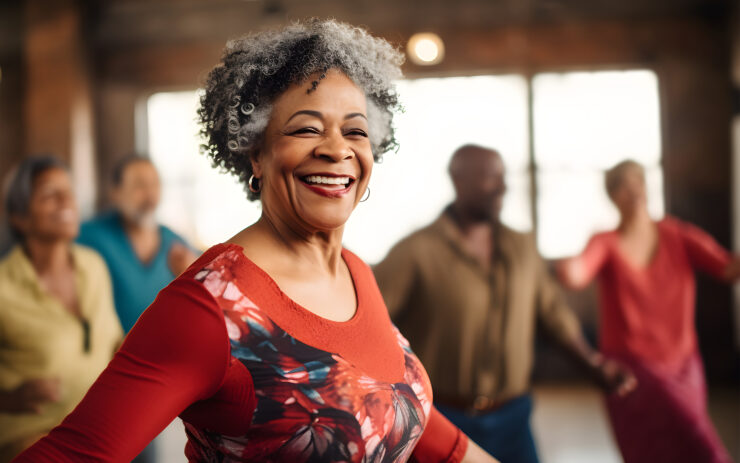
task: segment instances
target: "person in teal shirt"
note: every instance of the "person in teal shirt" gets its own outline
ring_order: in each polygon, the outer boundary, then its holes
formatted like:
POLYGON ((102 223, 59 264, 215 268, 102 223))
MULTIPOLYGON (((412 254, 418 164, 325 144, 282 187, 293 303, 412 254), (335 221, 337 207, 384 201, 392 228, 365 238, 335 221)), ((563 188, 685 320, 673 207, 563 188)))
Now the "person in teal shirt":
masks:
MULTIPOLYGON (((149 159, 134 154, 122 159, 114 168, 112 179, 112 201, 114 208, 82 224, 77 242, 95 249, 105 260, 112 278, 115 308, 124 331, 129 332, 142 313, 154 300, 158 292, 183 271, 195 260, 196 256, 184 239, 165 226, 157 223, 155 213, 160 197, 161 186, 158 173, 149 159)), ((135 459, 133 463, 153 463, 156 459, 156 439, 135 459)))
POLYGON ((159 291, 184 270, 195 259, 195 255, 183 239, 167 227, 156 222, 155 213, 160 197, 160 183, 158 174, 151 161, 143 157, 132 155, 121 160, 114 169, 112 197, 114 209, 103 213, 82 225, 77 241, 98 251, 107 263, 113 282, 115 306, 125 333, 131 329, 141 314, 153 301, 159 291))

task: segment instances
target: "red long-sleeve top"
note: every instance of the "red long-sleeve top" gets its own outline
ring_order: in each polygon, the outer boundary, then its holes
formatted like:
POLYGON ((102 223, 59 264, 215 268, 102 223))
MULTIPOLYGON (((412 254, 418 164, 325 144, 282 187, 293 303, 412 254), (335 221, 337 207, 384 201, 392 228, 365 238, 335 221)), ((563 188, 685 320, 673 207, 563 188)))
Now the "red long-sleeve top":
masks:
POLYGON ((601 313, 600 322, 600 342, 602 351, 608 354, 626 356, 675 370, 697 351, 697 342, 694 323, 696 289, 694 271, 700 270, 720 279, 732 256, 703 230, 669 216, 658 223, 658 244, 654 255, 647 265, 640 267, 629 261, 620 250, 619 235, 614 231, 594 235, 579 258, 587 280, 598 278, 601 313))
POLYGON ((348 322, 336 322, 317 316, 288 298, 268 275, 248 259, 237 245, 217 245, 205 253, 191 268, 165 288, 138 321, 121 348, 76 409, 47 436, 18 457, 16 462, 129 462, 177 415, 183 419, 189 439, 185 451, 190 462, 231 461, 320 462, 403 462, 409 460, 428 462, 459 462, 467 449, 467 438, 432 407, 431 388, 425 370, 391 322, 371 271, 361 260, 345 249, 342 254, 354 281, 358 301, 356 314, 348 322))

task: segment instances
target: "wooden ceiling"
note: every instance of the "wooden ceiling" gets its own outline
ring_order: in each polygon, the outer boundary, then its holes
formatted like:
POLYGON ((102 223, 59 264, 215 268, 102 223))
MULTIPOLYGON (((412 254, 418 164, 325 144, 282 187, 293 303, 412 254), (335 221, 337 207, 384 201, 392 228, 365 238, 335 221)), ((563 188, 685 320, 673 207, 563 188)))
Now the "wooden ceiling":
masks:
POLYGON ((491 28, 514 25, 611 20, 646 20, 660 18, 697 16, 720 21, 729 15, 734 0, 450 0, 96 0, 88 0, 92 30, 97 46, 102 48, 157 43, 192 41, 220 41, 252 30, 274 26, 293 19, 312 17, 332 17, 355 24, 363 25, 374 31, 408 31, 465 28, 491 28))

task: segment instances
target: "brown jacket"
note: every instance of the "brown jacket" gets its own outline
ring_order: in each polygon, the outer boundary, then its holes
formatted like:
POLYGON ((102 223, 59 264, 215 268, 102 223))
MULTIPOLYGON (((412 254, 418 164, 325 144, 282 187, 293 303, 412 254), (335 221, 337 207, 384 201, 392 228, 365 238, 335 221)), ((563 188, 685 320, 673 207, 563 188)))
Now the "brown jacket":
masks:
POLYGON ((497 232, 493 264, 490 271, 485 270, 462 246, 460 231, 448 215, 444 212, 434 223, 412 234, 397 244, 374 270, 390 314, 426 368, 434 389, 435 398, 448 398, 460 403, 485 406, 510 399, 528 391, 534 351, 536 320, 540 319, 547 330, 558 339, 565 341, 580 335, 580 323, 563 301, 558 287, 549 274, 531 235, 519 233, 501 225, 497 232))

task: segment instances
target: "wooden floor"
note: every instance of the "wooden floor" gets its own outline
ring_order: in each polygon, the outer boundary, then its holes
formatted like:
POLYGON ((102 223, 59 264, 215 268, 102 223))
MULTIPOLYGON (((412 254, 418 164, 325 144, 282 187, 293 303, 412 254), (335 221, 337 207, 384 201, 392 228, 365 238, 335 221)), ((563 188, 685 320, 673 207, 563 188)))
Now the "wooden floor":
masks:
MULTIPOLYGON (((566 386, 539 386, 534 390, 535 408, 533 419, 533 426, 538 445, 541 463, 618 463, 622 462, 610 431, 601 396, 596 389, 587 385, 570 385, 566 386)), ((715 389, 710 392, 710 411, 720 434, 734 459, 740 463, 740 391, 729 389, 715 389)), ((183 453, 185 437, 181 422, 178 418, 163 434, 157 447, 158 463, 175 463, 186 462, 183 453)))
MULTIPOLYGON (((535 389, 535 410, 533 418, 533 424, 542 463, 622 463, 610 430, 602 397, 595 388, 585 385, 577 386, 540 386, 535 389)), ((724 442, 734 459, 740 463, 740 390, 724 389, 718 389, 710 391, 709 409, 713 420, 724 442)))

